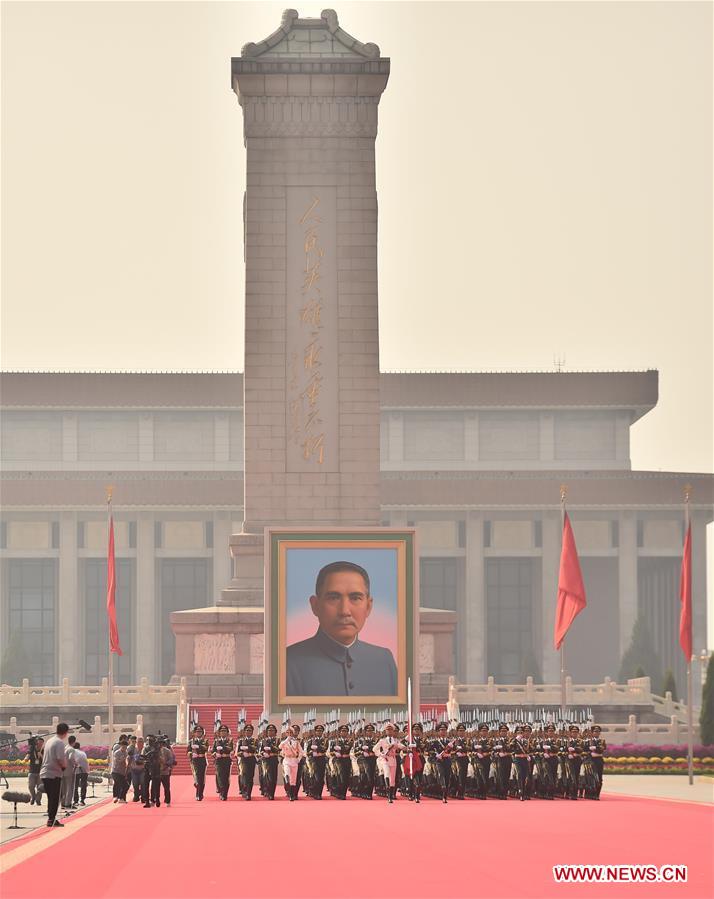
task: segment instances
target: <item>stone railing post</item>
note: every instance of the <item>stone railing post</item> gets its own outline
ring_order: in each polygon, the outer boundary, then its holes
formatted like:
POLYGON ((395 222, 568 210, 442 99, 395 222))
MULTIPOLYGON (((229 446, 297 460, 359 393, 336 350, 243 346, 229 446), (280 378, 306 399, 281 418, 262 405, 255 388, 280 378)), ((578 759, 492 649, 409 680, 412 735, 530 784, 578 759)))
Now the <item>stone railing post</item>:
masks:
POLYGON ((628 723, 627 732, 628 742, 637 743, 638 741, 638 735, 637 722, 636 715, 632 714, 628 716, 628 723))
POLYGON ((143 722, 144 717, 143 714, 137 714, 136 718, 136 722, 135 733, 137 737, 144 737, 143 722))
POLYGON ((681 726, 677 716, 673 714, 670 718, 671 724, 671 730, 672 740, 674 744, 678 744, 680 740, 681 736, 681 726))
POLYGON ((98 715, 94 715, 94 722, 92 730, 93 739, 96 745, 100 746, 103 745, 103 739, 101 717, 98 715))
POLYGON ((666 691, 664 699, 665 699, 663 711, 665 715, 670 716, 674 715, 674 708, 671 691, 666 691))
POLYGON ((62 679, 62 701, 66 704, 70 704, 70 685, 69 678, 66 677, 62 679))
POLYGON ((108 694, 108 678, 104 677, 101 682, 101 700, 102 704, 107 704, 109 699, 108 694))
POLYGON ((148 678, 142 677, 140 681, 140 691, 139 701, 143 704, 150 702, 150 691, 148 678))
POLYGON ((17 737, 18 733, 17 722, 17 717, 10 717, 10 723, 9 730, 11 734, 12 732, 13 737, 17 737))
POLYGON ((22 700, 24 704, 29 705, 30 701, 30 690, 29 679, 25 678, 22 681, 22 700))

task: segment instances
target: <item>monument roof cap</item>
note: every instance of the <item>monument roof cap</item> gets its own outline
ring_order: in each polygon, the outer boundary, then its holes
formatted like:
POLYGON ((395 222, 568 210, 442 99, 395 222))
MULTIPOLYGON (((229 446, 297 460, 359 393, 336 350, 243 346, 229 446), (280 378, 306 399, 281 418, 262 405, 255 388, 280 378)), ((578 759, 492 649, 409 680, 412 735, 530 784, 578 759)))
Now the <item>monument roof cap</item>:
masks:
POLYGON ((357 40, 340 27, 336 12, 330 8, 322 11, 320 18, 300 18, 296 9, 286 9, 283 13, 279 28, 262 41, 244 45, 241 52, 242 58, 290 58, 295 59, 336 57, 340 58, 351 57, 373 60, 380 57, 379 47, 373 43, 363 43, 357 40))

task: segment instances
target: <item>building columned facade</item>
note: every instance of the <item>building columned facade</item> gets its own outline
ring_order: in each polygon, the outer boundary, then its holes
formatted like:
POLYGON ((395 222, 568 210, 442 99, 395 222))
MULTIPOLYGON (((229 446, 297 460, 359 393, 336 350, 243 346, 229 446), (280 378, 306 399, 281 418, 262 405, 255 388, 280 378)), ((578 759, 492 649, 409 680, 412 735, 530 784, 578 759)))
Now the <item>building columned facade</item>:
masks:
MULTIPOLYGON (((713 518, 714 478, 704 473, 632 471, 630 461, 630 427, 657 404, 658 372, 410 374, 381 374, 381 518, 384 525, 418 527, 420 554, 420 599, 422 607, 456 613, 452 672, 463 682, 520 683, 528 673, 548 683, 559 680, 559 659, 551 644, 560 544, 560 486, 564 483, 588 595, 588 608, 576 621, 567 642, 567 669, 577 683, 595 683, 616 676, 638 615, 647 622, 663 668, 671 667, 683 688, 684 672, 678 641, 678 585, 683 533, 683 492, 691 484, 695 652, 706 648, 706 526, 713 518)), ((229 541, 243 521, 243 385, 240 373, 7 373, 2 375, 2 515, 0 528, 2 655, 2 680, 13 683, 24 670, 35 684, 99 682, 106 672, 106 485, 113 484, 117 560, 117 606, 123 654, 118 664, 118 682, 167 682, 174 673, 175 646, 170 613, 215 604, 232 575, 229 541)), ((434 672, 433 646, 421 646, 422 673, 434 672)))

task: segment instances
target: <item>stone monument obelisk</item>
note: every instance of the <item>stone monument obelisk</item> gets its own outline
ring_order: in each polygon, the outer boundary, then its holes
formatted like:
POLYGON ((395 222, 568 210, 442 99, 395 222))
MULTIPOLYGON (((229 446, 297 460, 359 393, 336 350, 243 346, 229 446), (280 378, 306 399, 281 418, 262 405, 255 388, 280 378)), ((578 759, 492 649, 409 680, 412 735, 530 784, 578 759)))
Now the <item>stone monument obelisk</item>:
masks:
POLYGON ((218 607, 175 613, 171 620, 177 637, 177 674, 209 674, 212 665, 221 675, 257 673, 257 663, 250 664, 251 640, 262 633, 264 526, 371 526, 379 524, 379 388, 377 258, 377 201, 375 179, 375 145, 378 105, 389 76, 390 63, 375 44, 363 44, 342 30, 334 10, 324 10, 319 19, 301 19, 295 10, 285 10, 279 29, 261 42, 244 45, 240 58, 232 58, 232 85, 243 111, 247 166, 244 225, 246 271, 244 397, 245 456, 243 529, 230 540, 234 578, 222 592, 218 607))

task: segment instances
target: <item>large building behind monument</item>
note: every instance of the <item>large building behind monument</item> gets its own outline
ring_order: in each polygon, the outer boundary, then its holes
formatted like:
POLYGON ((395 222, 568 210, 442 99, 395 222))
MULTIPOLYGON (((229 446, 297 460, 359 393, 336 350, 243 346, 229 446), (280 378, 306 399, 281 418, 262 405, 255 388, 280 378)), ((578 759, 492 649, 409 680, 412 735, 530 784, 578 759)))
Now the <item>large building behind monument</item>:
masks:
POLYGON ((702 473, 632 471, 629 430, 658 403, 658 372, 380 373, 378 357, 376 139, 378 103, 389 77, 389 60, 344 32, 330 10, 314 21, 287 10, 279 30, 232 61, 231 78, 244 115, 248 184, 245 198, 246 338, 244 373, 4 373, 2 388, 2 512, 0 532, 3 681, 98 683, 108 669, 104 628, 106 528, 105 485, 114 484, 121 656, 118 681, 164 683, 184 673, 194 697, 254 702, 262 696, 263 646, 262 614, 263 526, 415 525, 419 535, 422 624, 419 648, 423 698, 444 698, 450 674, 467 683, 522 683, 528 675, 554 684, 560 664, 552 643, 560 538, 560 487, 564 485, 588 592, 588 607, 568 637, 568 672, 581 684, 616 677, 638 615, 647 622, 663 668, 671 667, 683 687, 685 674, 678 644, 678 580, 682 546, 684 486, 691 485, 695 651, 706 648, 706 526, 713 519, 714 477, 702 473), (229 634, 235 654, 221 670, 200 672, 196 642, 211 634, 229 634))
MULTIPOLYGON (((421 606, 453 613, 457 624, 448 631, 449 653, 437 652, 439 633, 422 636, 421 661, 424 683, 444 683, 449 672, 466 682, 523 682, 525 658, 530 651, 543 680, 558 682, 558 662, 551 643, 559 547, 559 487, 567 483, 569 505, 590 603, 572 630, 569 670, 578 682, 593 683, 616 676, 638 612, 648 619, 663 666, 672 666, 683 684, 678 647, 678 579, 681 554, 683 487, 691 483, 694 554, 695 650, 704 649, 706 629, 705 528, 712 519, 712 475, 630 470, 630 427, 657 404, 657 372, 607 373, 381 374, 380 523, 419 528, 421 606)), ((2 492, 3 508, 1 529, 3 650, 15 639, 25 645, 31 683, 98 683, 107 671, 104 625, 106 530, 104 487, 113 482, 118 560, 118 608, 124 654, 119 661, 119 681, 166 683, 175 672, 175 642, 170 623, 171 612, 216 604, 231 578, 230 539, 243 522, 243 416, 241 374, 107 374, 7 373, 3 375, 2 492)), ((262 670, 261 636, 247 636, 242 652, 256 698, 262 670)))

